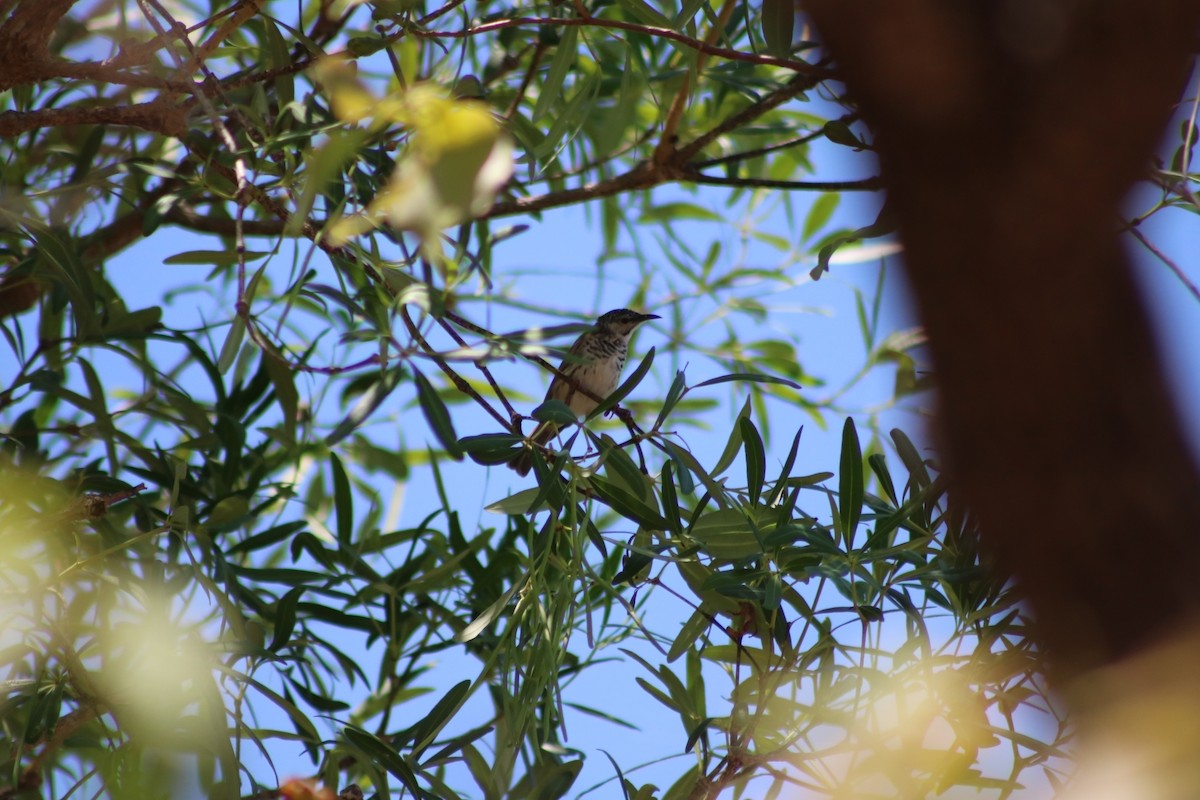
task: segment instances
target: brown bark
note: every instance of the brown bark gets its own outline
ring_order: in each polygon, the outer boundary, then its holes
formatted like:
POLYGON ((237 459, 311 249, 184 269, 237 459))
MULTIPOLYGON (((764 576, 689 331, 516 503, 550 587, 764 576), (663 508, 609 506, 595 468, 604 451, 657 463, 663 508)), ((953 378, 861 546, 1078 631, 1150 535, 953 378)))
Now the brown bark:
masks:
POLYGON ((168 136, 183 137, 187 132, 186 110, 182 107, 162 101, 127 106, 44 108, 26 112, 16 111, 0 112, 0 136, 9 137, 37 128, 71 125, 94 124, 131 126, 168 136))
POLYGON ((1188 0, 963 3, 938 0, 809 0, 806 6, 876 137, 881 169, 906 252, 907 267, 930 344, 940 390, 939 431, 949 477, 980 517, 990 544, 1023 586, 1037 616, 1041 633, 1061 678, 1123 658, 1190 623, 1197 611, 1195 572, 1200 563, 1200 480, 1166 385, 1144 305, 1116 230, 1121 200, 1143 173, 1183 86, 1200 27, 1200 3, 1188 0))
POLYGON ((17 5, 8 18, 0 26, 0 91, 40 80, 46 72, 46 67, 51 61, 48 49, 48 43, 55 26, 77 0, 18 0, 17 5))

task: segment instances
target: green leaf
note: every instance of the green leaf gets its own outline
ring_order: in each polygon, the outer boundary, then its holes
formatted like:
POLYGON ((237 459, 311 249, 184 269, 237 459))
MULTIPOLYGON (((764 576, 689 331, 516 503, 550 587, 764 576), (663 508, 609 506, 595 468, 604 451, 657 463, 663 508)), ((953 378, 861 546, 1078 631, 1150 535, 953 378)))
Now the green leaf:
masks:
POLYGON ((851 544, 861 515, 864 498, 864 474, 861 448, 853 418, 847 417, 843 428, 842 447, 839 465, 839 516, 842 534, 848 548, 851 544))
POLYGON ((513 434, 503 433, 494 433, 464 437, 458 441, 459 447, 478 463, 488 464, 505 463, 519 453, 524 438, 513 434))
POLYGON ((425 377, 418 371, 414 370, 414 381, 416 385, 419 403, 428 423, 448 455, 456 461, 461 461, 463 453, 458 441, 449 412, 440 396, 425 377))
POLYGON ((296 615, 298 602, 305 589, 302 585, 288 591, 278 602, 276 606, 273 638, 268 648, 271 652, 276 652, 290 640, 296 623, 296 615))
POLYGON ((678 704, 665 693, 651 684, 643 678, 639 676, 635 680, 644 690, 668 708, 676 712, 680 712, 681 710, 678 704))
MULTIPOLYGON (((183 252, 164 258, 162 263, 169 265, 195 265, 210 264, 218 266, 230 266, 238 263, 238 256, 235 250, 214 251, 210 250, 193 250, 183 252)), ((244 258, 247 263, 258 260, 270 255, 270 251, 247 251, 244 258)))
POLYGON ((346 43, 346 49, 348 53, 357 58, 371 55, 389 45, 389 40, 376 36, 356 36, 348 39, 346 43))
POLYGON ((662 800, 686 800, 694 795, 703 777, 705 781, 704 791, 707 791, 708 783, 701 764, 693 764, 662 796, 662 800))
POLYGON ((677 404, 682 396, 686 388, 685 375, 682 370, 678 370, 663 402, 653 427, 656 430, 661 427, 667 417, 677 404))
POLYGON ((694 488, 686 488, 685 479, 690 483, 690 475, 696 476, 716 503, 723 507, 727 505, 724 488, 709 472, 705 471, 693 454, 685 448, 669 440, 663 440, 662 445, 675 463, 681 466, 679 471, 681 487, 685 487, 685 491, 690 494, 694 492, 694 488))
POLYGON ((477 638, 507 606, 512 597, 518 590, 523 589, 527 581, 526 578, 522 578, 506 591, 494 602, 461 630, 455 637, 456 642, 465 643, 477 638))
POLYGON ((568 405, 560 400, 550 399, 537 406, 530 415, 539 422, 550 422, 562 426, 577 424, 578 416, 572 411, 568 405))
POLYGON ((795 0, 763 0, 761 14, 761 27, 768 53, 779 58, 785 58, 790 54, 793 40, 796 10, 795 0))
POLYGON ((244 552, 251 552, 280 542, 307 528, 307 524, 303 519, 281 524, 254 535, 230 548, 228 552, 232 554, 244 552))
POLYGON ((870 225, 849 232, 843 231, 832 236, 820 247, 817 264, 809 273, 812 280, 818 280, 829 268, 830 261, 835 253, 843 246, 866 239, 883 237, 895 231, 896 225, 889 207, 885 203, 875 222, 870 225))
POLYGON ((78 147, 76 156, 73 160, 74 168, 67 184, 77 184, 83 182, 92 168, 96 156, 104 140, 107 129, 105 125, 86 126, 87 135, 78 147))
POLYGON ((596 475, 588 477, 588 483, 598 496, 617 513, 650 529, 664 531, 670 529, 670 523, 644 500, 625 489, 596 475))
POLYGON ((802 239, 806 241, 827 224, 840 201, 840 195, 833 192, 820 194, 813 203, 805 220, 802 233, 802 239))
POLYGON ((787 487, 787 480, 794 465, 803 431, 802 425, 796 433, 787 457, 780 471, 779 477, 767 499, 766 503, 769 507, 776 505, 780 497, 787 487))
POLYGON ((774 525, 773 514, 765 513, 756 526, 742 509, 716 509, 702 515, 687 533, 702 544, 704 552, 718 559, 735 561, 764 552, 761 537, 774 525))
POLYGON ((731 615, 736 613, 741 609, 738 601, 706 588, 706 583, 716 573, 711 567, 696 560, 679 560, 674 563, 681 576, 689 588, 698 599, 702 601, 702 609, 710 614, 718 612, 731 615))
POLYGON ((239 682, 252 687, 282 710, 291 720, 297 731, 304 737, 306 742, 311 745, 319 745, 323 739, 309 718, 299 710, 295 704, 250 676, 217 664, 216 669, 229 675, 239 682))
POLYGON ((668 530, 675 534, 682 532, 682 524, 679 512, 679 502, 673 476, 673 472, 676 462, 668 460, 665 464, 660 477, 661 485, 661 498, 664 514, 669 523, 668 530))
POLYGON ((616 485, 624 488, 647 503, 652 503, 651 481, 643 474, 626 451, 617 446, 614 440, 606 435, 597 437, 589 432, 589 437, 598 447, 601 453, 606 477, 616 485))
POLYGON ((748 418, 751 412, 751 398, 749 395, 735 419, 734 426, 730 432, 725 448, 710 473, 715 476, 721 474, 732 464, 742 446, 742 438, 740 434, 740 428, 741 420, 748 418))
POLYGON ((803 389, 802 385, 790 380, 774 376, 751 373, 732 373, 703 381, 690 388, 694 389, 729 382, 739 381, 744 382, 776 384, 783 385, 799 390, 803 389))
POLYGON ((873 453, 868 458, 868 464, 878 480, 883 491, 890 502, 894 505, 899 505, 899 500, 892 479, 888 470, 886 459, 881 453, 873 453))
POLYGON ((535 513, 545 507, 545 503, 534 504, 541 494, 541 486, 537 486, 522 490, 486 506, 486 511, 508 515, 526 515, 535 513))
POLYGON ((779 606, 783 591, 783 586, 779 573, 771 572, 768 576, 764 586, 762 605, 765 612, 770 612, 775 611, 779 606))
POLYGON ((682 627, 679 634, 673 642, 667 656, 668 663, 673 662, 690 649, 709 626, 712 622, 708 614, 697 608, 682 627))
POLYGON ((843 118, 826 121, 824 128, 825 137, 831 142, 856 149, 862 149, 865 145, 853 132, 849 124, 843 118))
POLYGON ((299 395, 295 386, 294 373, 290 366, 275 354, 263 351, 263 365, 272 383, 283 419, 283 430, 286 443, 290 446, 296 443, 296 428, 299 406, 299 395))
POLYGON ((246 322, 242 316, 236 315, 233 320, 221 350, 217 363, 218 371, 222 374, 227 373, 239 351, 246 332, 246 322))
POLYGON ((370 133, 365 129, 339 127, 326 134, 328 138, 322 146, 306 153, 303 162, 305 167, 303 189, 296 202, 296 206, 286 225, 285 236, 295 237, 301 235, 306 222, 310 217, 316 198, 327 190, 328 185, 339 178, 345 166, 354 162, 370 133))
POLYGON ((554 102, 561 99, 563 95, 563 86, 566 76, 577 59, 577 45, 578 27, 569 27, 564 30, 556 49, 548 71, 540 86, 538 97, 531 115, 531 121, 536 123, 549 109, 554 102))
POLYGON ((694 204, 681 202, 672 202, 653 206, 645 210, 639 218, 639 223, 676 222, 682 220, 693 220, 726 223, 726 218, 722 215, 694 204))
POLYGON ((560 509, 567 501, 561 474, 570 458, 570 452, 561 451, 555 458, 553 465, 548 465, 539 449, 531 450, 533 467, 537 480, 538 494, 529 505, 529 511, 524 513, 531 514, 545 508, 560 509))
POLYGON ((662 14, 642 0, 619 0, 619 5, 636 20, 650 26, 669 29, 671 25, 670 21, 662 14))
POLYGON ((636 123, 638 107, 645 89, 640 73, 634 66, 630 56, 627 52, 617 100, 611 111, 604 117, 604 123, 595 135, 594 158, 602 158, 607 156, 623 142, 636 123))
POLYGON ((397 386, 402 375, 401 368, 397 367, 378 374, 375 382, 370 385, 347 415, 325 439, 325 445, 332 447, 356 430, 397 386))
POLYGON ((757 504, 761 495, 765 474, 765 448, 761 437, 749 416, 739 419, 739 427, 745 450, 748 495, 751 503, 757 504))
POLYGON ((424 796, 415 775, 403 758, 393 747, 371 733, 352 725, 347 725, 344 729, 344 734, 348 742, 357 749, 372 762, 381 767, 401 781, 404 786, 417 797, 424 796))
POLYGON ((161 324, 162 308, 158 307, 149 307, 130 312, 111 312, 109 317, 102 326, 102 332, 104 336, 116 339, 133 339, 141 337, 158 328, 161 324))
POLYGON ((932 481, 925 464, 916 447, 904 432, 899 429, 893 429, 890 433, 894 445, 916 488, 922 489, 930 485, 932 481))
MULTIPOLYGON (((414 734, 414 740, 419 743, 425 742, 428 735, 442 728, 450 718, 461 706, 470 690, 471 680, 463 680, 454 686, 442 696, 427 715, 417 724, 414 734)), ((413 758, 419 758, 424 748, 413 750, 413 758)))
POLYGON ((334 503, 336 514, 336 530, 338 541, 345 545, 351 542, 353 535, 353 499, 348 477, 340 458, 334 453, 330 453, 330 461, 333 479, 334 503))
POLYGON ((540 162, 550 159, 568 134, 580 130, 595 106, 595 97, 601 86, 601 76, 599 72, 589 74, 576 88, 574 94, 554 120, 544 139, 539 143, 534 155, 540 162))

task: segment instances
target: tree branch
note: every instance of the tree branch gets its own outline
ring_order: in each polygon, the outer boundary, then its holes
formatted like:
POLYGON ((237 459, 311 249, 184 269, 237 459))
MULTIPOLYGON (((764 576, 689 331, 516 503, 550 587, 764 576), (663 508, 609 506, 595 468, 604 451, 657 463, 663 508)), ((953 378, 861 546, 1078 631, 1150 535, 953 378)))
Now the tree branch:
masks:
POLYGON ((0 27, 0 91, 38 80, 45 65, 51 61, 47 48, 53 30, 76 0, 19 0, 17 7, 0 27))
POLYGON ((819 79, 834 78, 833 73, 821 67, 802 61, 752 54, 708 44, 670 29, 638 24, 620 20, 611 20, 597 17, 575 18, 516 17, 492 22, 456 31, 430 31, 406 29, 394 35, 395 40, 409 33, 422 38, 439 39, 445 38, 456 39, 479 35, 509 28, 532 26, 567 27, 592 27, 627 31, 652 37, 670 40, 707 55, 720 57, 728 60, 777 67, 819 79))
POLYGON ((156 100, 151 102, 132 106, 47 108, 30 111, 14 111, 0 112, 0 136, 15 136, 24 132, 46 127, 91 124, 121 125, 135 127, 168 136, 181 137, 187 133, 186 115, 182 108, 156 100))
POLYGON ((697 171, 690 174, 689 181, 699 184, 741 187, 772 188, 790 191, 877 191, 884 187, 881 178, 874 177, 848 181, 793 181, 753 178, 710 176, 697 171))

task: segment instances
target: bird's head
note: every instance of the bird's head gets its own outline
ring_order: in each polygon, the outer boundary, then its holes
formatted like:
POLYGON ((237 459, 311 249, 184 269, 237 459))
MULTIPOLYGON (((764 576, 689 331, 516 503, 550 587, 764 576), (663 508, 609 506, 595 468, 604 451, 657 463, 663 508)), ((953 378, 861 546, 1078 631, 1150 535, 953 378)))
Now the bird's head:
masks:
POLYGON ((629 336, 640 324, 653 319, 660 319, 658 315, 646 314, 623 308, 609 311, 599 317, 596 324, 598 330, 611 333, 625 337, 629 336))

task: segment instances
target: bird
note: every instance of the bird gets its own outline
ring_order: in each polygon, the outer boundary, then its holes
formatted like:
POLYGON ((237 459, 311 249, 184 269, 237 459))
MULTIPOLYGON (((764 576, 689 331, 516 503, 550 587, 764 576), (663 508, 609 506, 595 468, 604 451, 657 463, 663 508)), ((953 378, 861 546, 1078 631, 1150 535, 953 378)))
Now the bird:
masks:
MULTIPOLYGON (((580 335, 571 347, 548 388, 545 400, 558 400, 566 404, 576 416, 585 416, 590 413, 606 398, 616 389, 627 357, 629 340, 634 330, 647 321, 661 317, 621 308, 608 311, 599 317, 592 328, 580 335)), ((527 475, 532 466, 532 447, 544 444, 558 433, 558 425, 552 422, 542 422, 530 437, 530 444, 508 463, 521 476, 527 475)))

